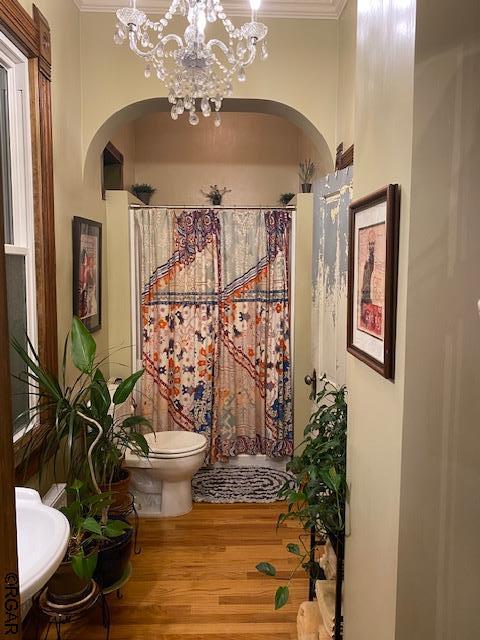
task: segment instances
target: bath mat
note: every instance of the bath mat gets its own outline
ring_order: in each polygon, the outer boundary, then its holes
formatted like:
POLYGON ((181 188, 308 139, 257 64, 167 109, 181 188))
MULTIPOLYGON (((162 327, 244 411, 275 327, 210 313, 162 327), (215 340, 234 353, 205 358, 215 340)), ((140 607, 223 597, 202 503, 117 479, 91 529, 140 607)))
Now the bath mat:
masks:
POLYGON ((279 500, 278 493, 287 480, 291 480, 293 485, 293 478, 288 472, 262 467, 204 467, 194 477, 192 482, 193 500, 199 502, 227 504, 234 503, 272 503, 279 500))

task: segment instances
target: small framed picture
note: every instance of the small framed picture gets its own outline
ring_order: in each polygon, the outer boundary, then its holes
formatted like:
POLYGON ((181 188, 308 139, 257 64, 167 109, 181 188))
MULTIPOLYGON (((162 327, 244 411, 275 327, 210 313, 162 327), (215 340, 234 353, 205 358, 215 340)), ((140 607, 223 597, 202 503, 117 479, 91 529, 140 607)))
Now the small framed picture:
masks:
POLYGON ((73 314, 79 317, 89 331, 93 332, 101 329, 102 257, 102 227, 101 223, 78 217, 74 217, 72 226, 73 234, 73 314))
POLYGON ((396 308, 397 298, 400 193, 398 185, 390 185, 372 194, 350 204, 349 238, 348 308, 347 351, 388 379, 393 380, 395 375, 396 308))

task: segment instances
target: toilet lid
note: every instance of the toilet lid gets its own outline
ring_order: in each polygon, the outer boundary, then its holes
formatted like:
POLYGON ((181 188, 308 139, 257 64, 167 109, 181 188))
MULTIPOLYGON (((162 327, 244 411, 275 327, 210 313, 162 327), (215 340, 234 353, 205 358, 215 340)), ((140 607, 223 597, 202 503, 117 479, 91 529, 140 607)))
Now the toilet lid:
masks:
POLYGON ((145 437, 149 446, 151 453, 156 454, 181 454, 188 453, 199 450, 207 444, 207 440, 203 435, 195 433, 183 431, 167 431, 165 432, 158 432, 146 434, 145 437))

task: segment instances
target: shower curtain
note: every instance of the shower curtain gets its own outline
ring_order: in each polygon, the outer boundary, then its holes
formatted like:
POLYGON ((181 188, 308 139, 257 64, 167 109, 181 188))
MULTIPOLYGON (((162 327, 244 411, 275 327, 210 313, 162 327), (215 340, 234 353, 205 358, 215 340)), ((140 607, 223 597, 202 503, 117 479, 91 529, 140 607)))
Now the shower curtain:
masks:
POLYGON ((156 430, 187 430, 204 434, 209 441, 209 462, 224 461, 239 454, 265 454, 271 457, 285 457, 293 451, 291 370, 290 365, 290 307, 289 294, 290 212, 286 210, 252 210, 206 209, 190 210, 146 208, 135 212, 135 216, 139 245, 139 269, 142 289, 141 322, 143 333, 143 361, 146 372, 142 380, 143 409, 156 430))

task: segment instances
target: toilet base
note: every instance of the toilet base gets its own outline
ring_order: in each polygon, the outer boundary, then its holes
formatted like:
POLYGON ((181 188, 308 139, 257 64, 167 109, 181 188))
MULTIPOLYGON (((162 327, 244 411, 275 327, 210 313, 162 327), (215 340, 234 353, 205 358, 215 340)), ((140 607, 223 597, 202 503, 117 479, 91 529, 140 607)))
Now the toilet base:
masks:
POLYGON ((179 481, 162 481, 161 486, 161 493, 144 493, 140 491, 134 486, 132 490, 134 496, 135 504, 139 517, 144 518, 168 518, 179 517, 187 514, 193 510, 191 479, 179 481))

